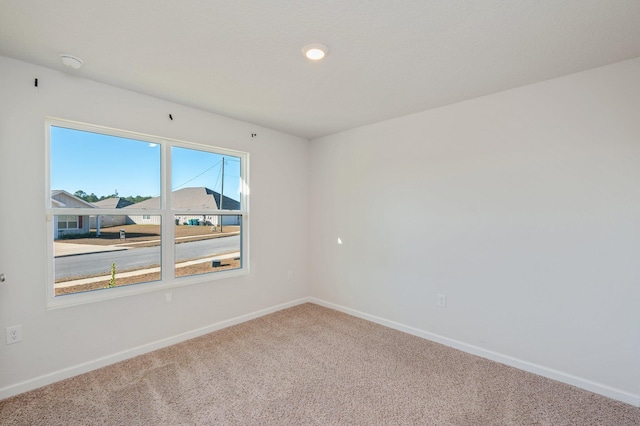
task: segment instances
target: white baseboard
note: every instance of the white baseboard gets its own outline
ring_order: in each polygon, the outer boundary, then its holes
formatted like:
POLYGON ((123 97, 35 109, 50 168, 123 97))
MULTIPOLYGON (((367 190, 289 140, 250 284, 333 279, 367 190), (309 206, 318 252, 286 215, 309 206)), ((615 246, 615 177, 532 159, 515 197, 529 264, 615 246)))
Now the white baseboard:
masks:
POLYGON ((153 351, 235 325, 288 308, 309 302, 311 298, 303 298, 246 314, 173 336, 99 358, 88 362, 73 366, 8 386, 0 389, 0 400, 72 377, 153 351))
POLYGON ((307 301, 391 328, 475 355, 532 373, 595 393, 635 406, 640 408, 640 395, 633 394, 563 372, 535 364, 506 355, 495 352, 459 341, 382 318, 312 297, 307 301))
POLYGON ((312 297, 307 297, 246 314, 173 336, 73 366, 2 388, 0 392, 0 400, 103 367, 200 336, 288 308, 309 302, 332 309, 435 342, 478 356, 580 388, 592 392, 635 406, 640 408, 640 395, 633 394, 585 379, 472 345, 392 321, 312 297))

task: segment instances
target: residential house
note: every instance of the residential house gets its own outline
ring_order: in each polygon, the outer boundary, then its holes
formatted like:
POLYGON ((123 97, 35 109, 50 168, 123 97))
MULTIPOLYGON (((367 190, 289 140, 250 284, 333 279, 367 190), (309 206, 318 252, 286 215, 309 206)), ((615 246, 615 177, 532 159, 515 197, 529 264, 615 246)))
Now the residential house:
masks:
MULTIPOLYGON (((240 202, 222 194, 222 205, 220 203, 221 198, 221 194, 205 187, 189 187, 176 190, 172 192, 172 203, 175 210, 205 210, 217 210, 221 205, 223 210, 240 210, 240 202)), ((176 215, 175 220, 177 225, 187 225, 194 224, 211 226, 226 225, 239 225, 239 217, 235 215, 225 215, 221 216, 203 213, 205 214, 184 214, 176 215)), ((156 215, 129 215, 127 218, 127 223, 134 224, 149 224, 160 225, 160 217, 156 215)), ((160 205, 160 197, 156 197, 137 203, 125 206, 125 210, 130 209, 158 209, 160 205)))
MULTIPOLYGON (((55 239, 60 239, 67 235, 88 234, 91 228, 90 223, 91 214, 85 215, 53 215, 53 234, 55 239)), ((51 205, 55 208, 62 208, 66 207, 73 208, 82 208, 95 209, 94 205, 79 198, 64 190, 53 190, 51 193, 51 205)))
MULTIPOLYGON (((99 221, 100 227, 105 228, 127 224, 127 216, 123 214, 124 215, 107 215, 91 216, 90 221, 92 229, 95 229, 99 221)), ((133 204, 133 203, 121 197, 111 197, 92 203, 95 207, 103 209, 119 209, 133 204)))

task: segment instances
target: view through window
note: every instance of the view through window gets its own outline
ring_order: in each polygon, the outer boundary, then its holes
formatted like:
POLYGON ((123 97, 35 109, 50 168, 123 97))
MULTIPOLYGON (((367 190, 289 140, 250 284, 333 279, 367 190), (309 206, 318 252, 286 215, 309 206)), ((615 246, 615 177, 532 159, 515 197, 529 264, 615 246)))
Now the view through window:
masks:
POLYGON ((245 257, 246 207, 246 154, 217 148, 167 140, 125 132, 71 123, 49 120, 49 193, 47 213, 51 219, 51 233, 53 245, 52 297, 159 281, 169 283, 197 275, 244 270, 247 261, 245 257), (163 157, 167 166, 163 168, 163 157))

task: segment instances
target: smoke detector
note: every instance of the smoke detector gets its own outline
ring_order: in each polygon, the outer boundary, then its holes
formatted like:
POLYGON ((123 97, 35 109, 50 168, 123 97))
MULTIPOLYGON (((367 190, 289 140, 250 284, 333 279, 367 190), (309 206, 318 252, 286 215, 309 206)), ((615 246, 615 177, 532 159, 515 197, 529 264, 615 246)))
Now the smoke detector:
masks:
POLYGON ((59 56, 62 63, 66 66, 75 70, 80 69, 83 64, 83 60, 79 58, 69 54, 61 53, 59 56))

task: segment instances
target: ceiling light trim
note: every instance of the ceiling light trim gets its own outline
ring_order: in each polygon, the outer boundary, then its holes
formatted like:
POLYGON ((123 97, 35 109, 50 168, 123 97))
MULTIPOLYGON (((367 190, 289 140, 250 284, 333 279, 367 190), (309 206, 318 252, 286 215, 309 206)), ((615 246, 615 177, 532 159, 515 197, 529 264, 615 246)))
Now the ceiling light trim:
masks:
POLYGON ((309 60, 313 62, 320 61, 326 57, 328 53, 328 49, 325 45, 318 43, 311 43, 313 44, 308 44, 303 47, 302 50, 303 55, 309 60))

